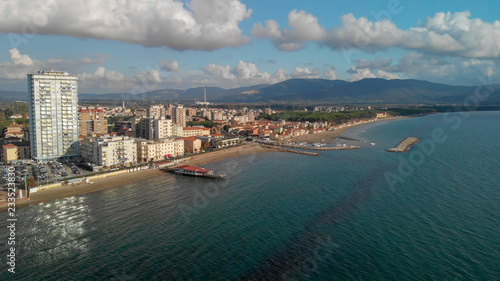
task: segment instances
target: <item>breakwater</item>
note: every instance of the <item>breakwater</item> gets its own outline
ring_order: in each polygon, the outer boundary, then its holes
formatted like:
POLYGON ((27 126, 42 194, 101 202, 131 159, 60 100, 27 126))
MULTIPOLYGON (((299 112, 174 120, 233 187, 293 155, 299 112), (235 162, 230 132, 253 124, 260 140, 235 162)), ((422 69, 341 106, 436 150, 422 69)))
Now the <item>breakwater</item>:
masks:
POLYGON ((407 152, 413 145, 417 144, 420 140, 419 138, 412 137, 408 137, 402 141, 394 148, 390 148, 386 149, 386 151, 391 152, 396 152, 400 153, 407 152))
POLYGON ((275 149, 279 151, 294 153, 299 154, 314 156, 318 156, 319 154, 320 153, 306 151, 302 151, 289 149, 279 146, 271 145, 261 145, 264 147, 272 149, 275 149))
POLYGON ((345 150, 356 149, 360 149, 363 147, 357 146, 339 146, 323 147, 319 147, 300 145, 280 145, 284 147, 296 148, 312 150, 320 150, 324 151, 329 150, 345 150))

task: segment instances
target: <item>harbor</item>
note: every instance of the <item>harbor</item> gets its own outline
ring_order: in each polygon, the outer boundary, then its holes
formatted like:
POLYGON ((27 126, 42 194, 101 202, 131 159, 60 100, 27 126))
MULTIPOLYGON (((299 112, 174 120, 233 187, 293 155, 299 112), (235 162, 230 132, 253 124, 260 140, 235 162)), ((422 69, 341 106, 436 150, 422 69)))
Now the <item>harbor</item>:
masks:
POLYGON ((408 137, 402 141, 395 147, 386 149, 386 151, 390 152, 403 153, 408 151, 413 145, 417 144, 420 140, 419 138, 412 137, 408 137))

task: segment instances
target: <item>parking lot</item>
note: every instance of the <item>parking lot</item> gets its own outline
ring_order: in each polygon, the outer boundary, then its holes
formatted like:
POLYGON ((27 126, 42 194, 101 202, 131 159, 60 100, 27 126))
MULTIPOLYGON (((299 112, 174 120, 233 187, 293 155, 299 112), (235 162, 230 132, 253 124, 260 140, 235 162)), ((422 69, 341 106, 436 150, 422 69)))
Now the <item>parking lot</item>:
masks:
POLYGON ((15 167, 15 183, 19 185, 24 185, 24 177, 28 178, 32 177, 41 185, 56 181, 62 181, 66 179, 81 176, 90 173, 90 172, 77 166, 77 164, 73 162, 66 162, 64 163, 56 161, 51 161, 51 162, 40 164, 35 164, 29 165, 23 164, 5 165, 0 167, 2 188, 7 185, 8 177, 8 167, 15 167))

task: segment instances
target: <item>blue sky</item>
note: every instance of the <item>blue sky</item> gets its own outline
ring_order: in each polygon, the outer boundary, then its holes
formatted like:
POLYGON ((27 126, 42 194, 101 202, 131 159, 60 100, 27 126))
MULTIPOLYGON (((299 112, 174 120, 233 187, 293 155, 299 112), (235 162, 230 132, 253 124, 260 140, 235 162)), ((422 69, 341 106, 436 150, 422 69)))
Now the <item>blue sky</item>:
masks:
POLYGON ((216 1, 198 0, 185 1, 163 0, 51 0, 45 1, 23 0, 5 0, 0 4, 0 90, 26 90, 26 73, 49 69, 66 71, 79 76, 80 93, 128 92, 135 93, 159 89, 183 89, 200 86, 214 86, 229 88, 259 84, 271 84, 292 78, 318 78, 354 81, 365 78, 406 79, 410 78, 457 85, 476 85, 484 81, 500 82, 500 69, 498 64, 500 53, 500 25, 498 12, 500 4, 496 1, 452 1, 378 0, 372 1, 220 0, 216 1))

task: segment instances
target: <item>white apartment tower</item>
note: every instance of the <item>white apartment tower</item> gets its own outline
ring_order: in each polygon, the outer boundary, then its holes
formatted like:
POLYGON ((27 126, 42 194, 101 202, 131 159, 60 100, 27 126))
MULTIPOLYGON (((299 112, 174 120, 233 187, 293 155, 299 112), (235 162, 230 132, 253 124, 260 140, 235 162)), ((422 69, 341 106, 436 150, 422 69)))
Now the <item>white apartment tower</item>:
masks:
POLYGON ((61 157, 74 156, 79 155, 78 134, 78 113, 77 109, 78 99, 78 78, 65 72, 53 71, 40 71, 36 74, 28 74, 28 83, 30 123, 30 138, 32 159, 44 161, 61 157))

